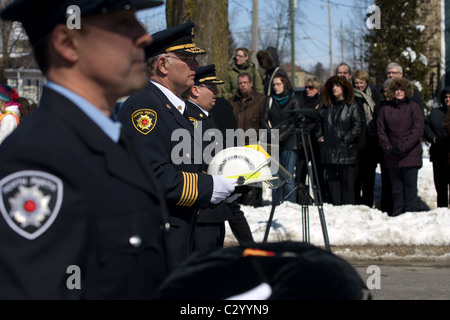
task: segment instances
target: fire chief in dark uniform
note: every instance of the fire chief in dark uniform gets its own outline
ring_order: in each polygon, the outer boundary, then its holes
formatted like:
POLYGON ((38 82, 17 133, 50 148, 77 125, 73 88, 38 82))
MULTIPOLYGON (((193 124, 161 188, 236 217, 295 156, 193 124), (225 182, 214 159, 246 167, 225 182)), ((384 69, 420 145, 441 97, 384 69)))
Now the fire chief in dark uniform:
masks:
POLYGON ((227 199, 234 190, 234 181, 218 176, 206 175, 202 169, 202 131, 195 133, 191 124, 183 115, 185 104, 180 95, 194 84, 195 70, 199 65, 195 57, 206 52, 193 43, 193 22, 188 22, 156 33, 152 35, 154 41, 147 51, 147 67, 146 72, 149 78, 146 88, 128 98, 124 103, 119 113, 119 119, 138 142, 140 146, 139 150, 151 166, 164 191, 170 214, 170 228, 168 238, 169 252, 174 268, 192 253, 195 224, 199 209, 208 207, 211 203, 216 204, 227 199))
POLYGON ((0 146, 0 299, 150 299, 154 290, 164 279, 168 271, 165 243, 168 214, 161 191, 145 162, 141 161, 139 154, 133 154, 134 145, 121 132, 121 124, 112 119, 115 103, 120 97, 134 93, 145 85, 144 70, 144 48, 151 43, 151 37, 135 18, 135 10, 160 5, 160 1, 107 1, 45 1, 15 0, 0 13, 4 20, 20 21, 26 31, 41 69, 48 81, 43 91, 39 106, 0 146), (82 30, 67 28, 67 7, 75 5, 81 10, 82 30))

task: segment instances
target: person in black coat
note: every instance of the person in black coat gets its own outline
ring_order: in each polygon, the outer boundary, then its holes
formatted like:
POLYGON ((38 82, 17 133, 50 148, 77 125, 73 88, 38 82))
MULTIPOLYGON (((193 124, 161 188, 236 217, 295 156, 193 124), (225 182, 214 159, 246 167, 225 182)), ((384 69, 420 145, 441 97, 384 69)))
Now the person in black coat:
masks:
POLYGON ((322 142, 321 147, 322 161, 325 167, 326 177, 328 185, 330 201, 332 205, 355 204, 355 191, 354 191, 358 158, 358 140, 363 127, 363 115, 361 109, 354 100, 353 89, 352 85, 346 78, 339 76, 333 76, 327 80, 324 87, 323 94, 323 100, 324 104, 327 108, 322 109, 321 115, 322 121, 323 140, 319 138, 322 142))
MULTIPOLYGON (((136 151, 136 145, 121 129, 121 124, 114 119, 115 101, 144 87, 143 70, 144 47, 151 43, 151 38, 135 17, 134 6, 120 1, 97 2, 87 1, 59 1, 57 6, 29 0, 15 0, 0 13, 4 20, 21 22, 29 38, 39 65, 47 80, 39 105, 0 146, 0 212, 0 299, 24 300, 149 299, 167 275, 169 270, 166 248, 168 214, 162 191, 146 163, 136 151), (78 5, 82 12, 83 32, 68 29, 65 22, 66 8, 70 5, 78 5), (121 24, 121 33, 115 32, 117 24, 121 24)), ((161 1, 146 1, 146 7, 158 5, 161 1)))
POLYGON ((378 108, 377 104, 380 100, 377 92, 372 90, 370 83, 370 76, 368 72, 364 70, 357 70, 353 75, 352 81, 355 92, 355 98, 362 108, 364 113, 365 126, 361 135, 360 143, 358 167, 355 189, 356 203, 366 205, 373 208, 374 202, 374 191, 378 152, 381 152, 377 139, 376 126, 376 111, 378 108))
POLYGON ((185 103, 179 96, 194 84, 195 70, 199 65, 195 57, 206 52, 193 43, 193 23, 189 22, 152 34, 154 44, 146 49, 148 83, 144 89, 129 97, 123 104, 119 113, 119 118, 125 128, 136 140, 140 146, 139 150, 147 160, 163 189, 170 213, 170 228, 168 236, 169 252, 173 268, 178 265, 192 253, 196 220, 200 209, 225 200, 235 189, 233 180, 218 176, 204 174, 201 156, 202 142, 195 134, 192 124, 183 116, 185 103))
MULTIPOLYGON (((311 149, 308 145, 304 148, 301 137, 298 138, 298 156, 296 166, 296 182, 301 185, 305 185, 308 174, 308 166, 314 163, 317 174, 318 181, 314 181, 319 187, 323 201, 328 202, 327 190, 324 172, 324 167, 322 163, 320 148, 318 138, 321 134, 320 121, 317 116, 324 107, 322 99, 322 91, 323 85, 317 78, 309 78, 305 84, 305 90, 298 94, 301 110, 310 111, 307 115, 302 118, 307 125, 306 139, 309 134, 312 146, 313 154, 311 154, 311 149), (308 157, 310 164, 306 160, 306 155, 308 157)), ((303 200, 302 198, 301 189, 300 189, 296 200, 300 205, 303 200)))
POLYGON ((269 97, 273 92, 272 85, 273 77, 276 75, 281 75, 288 76, 287 72, 280 66, 279 61, 278 54, 276 48, 272 47, 268 47, 266 50, 262 50, 258 51, 256 56, 259 64, 264 70, 264 72, 262 76, 264 89, 264 94, 269 97))
POLYGON ((441 91, 440 98, 441 105, 430 112, 429 116, 425 118, 424 136, 427 141, 431 143, 429 151, 430 153, 430 160, 433 165, 433 173, 434 183, 437 194, 437 206, 447 208, 449 204, 450 165, 448 162, 448 154, 450 150, 450 136, 447 135, 444 130, 444 122, 446 114, 450 106, 450 86, 441 91))
MULTIPOLYGON (((288 77, 278 74, 273 77, 272 90, 273 94, 268 97, 264 106, 261 118, 262 128, 272 131, 278 130, 278 135, 279 141, 269 141, 273 145, 278 144, 279 150, 279 162, 292 176, 281 188, 272 190, 272 203, 277 203, 285 200, 296 203, 295 180, 295 167, 297 156, 297 141, 296 124, 294 120, 297 116, 295 112, 301 108, 296 94, 293 89, 288 77)), ((270 139, 274 139, 273 134, 270 139)))

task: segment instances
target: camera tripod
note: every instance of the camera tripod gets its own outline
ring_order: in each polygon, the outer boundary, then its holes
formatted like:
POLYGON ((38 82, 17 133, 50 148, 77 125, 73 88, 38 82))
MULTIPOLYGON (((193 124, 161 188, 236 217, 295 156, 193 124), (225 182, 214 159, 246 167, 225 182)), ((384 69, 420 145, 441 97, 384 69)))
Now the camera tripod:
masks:
POLYGON ((300 115, 299 125, 296 126, 297 134, 302 140, 308 174, 310 178, 314 199, 310 196, 308 188, 303 184, 297 183, 293 190, 280 201, 279 200, 282 186, 276 190, 275 196, 272 202, 272 206, 263 241, 265 244, 267 241, 276 207, 291 195, 294 191, 299 190, 300 201, 302 208, 302 231, 303 241, 310 244, 309 213, 309 205, 315 203, 318 209, 325 247, 326 251, 331 251, 328 236, 323 208, 323 201, 320 189, 318 176, 313 149, 309 132, 307 120, 304 116, 300 115), (309 146, 311 157, 311 166, 308 165, 310 161, 308 154, 307 146, 309 146))

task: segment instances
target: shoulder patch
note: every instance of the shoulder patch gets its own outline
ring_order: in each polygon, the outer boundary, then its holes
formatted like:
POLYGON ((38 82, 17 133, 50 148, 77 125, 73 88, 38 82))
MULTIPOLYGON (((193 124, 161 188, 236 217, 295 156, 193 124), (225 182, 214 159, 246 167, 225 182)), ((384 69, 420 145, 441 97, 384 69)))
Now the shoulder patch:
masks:
POLYGON ((17 233, 27 239, 33 240, 44 233, 52 224, 56 218, 61 207, 63 195, 63 183, 59 178, 46 172, 29 170, 31 171, 21 171, 11 174, 0 180, 0 188, 1 192, 0 203, 0 207, 1 213, 7 224, 17 233))
POLYGON ((141 133, 142 134, 146 135, 153 130, 156 125, 157 119, 157 114, 154 110, 150 109, 140 109, 133 112, 132 116, 132 120, 133 124, 137 131, 141 133))

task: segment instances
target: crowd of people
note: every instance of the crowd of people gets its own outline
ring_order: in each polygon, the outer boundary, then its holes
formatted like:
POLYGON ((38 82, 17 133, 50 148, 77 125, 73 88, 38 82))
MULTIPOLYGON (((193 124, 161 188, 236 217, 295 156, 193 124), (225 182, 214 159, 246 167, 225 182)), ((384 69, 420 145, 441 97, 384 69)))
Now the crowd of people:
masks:
POLYGON ((26 0, 15 0, 0 13, 4 20, 21 22, 27 34, 38 64, 47 80, 38 108, 21 124, 18 98, 11 87, 0 87, 1 113, 0 129, 11 128, 0 147, 0 208, 2 215, 0 222, 0 299, 150 299, 170 273, 195 253, 205 253, 223 247, 226 221, 241 244, 255 243, 241 205, 263 206, 261 188, 236 189, 236 178, 207 174, 208 162, 194 161, 196 150, 206 150, 204 135, 229 129, 280 131, 278 145, 281 165, 292 175, 284 185, 273 192, 273 201, 303 202, 299 186, 308 184, 308 167, 313 160, 319 174, 318 184, 324 200, 335 205, 362 203, 373 207, 373 188, 376 163, 381 163, 392 190, 384 193, 393 205, 385 211, 394 216, 417 208, 417 172, 421 165, 421 140, 423 136, 432 143, 432 153, 439 206, 448 206, 448 135, 450 131, 450 90, 443 91, 441 108, 425 119, 423 108, 414 99, 418 97, 410 82, 402 77, 400 65, 388 65, 387 74, 391 79, 379 100, 366 71, 357 71, 353 76, 348 65, 342 63, 324 84, 315 78, 307 80, 304 93, 295 91, 273 48, 258 52, 257 57, 263 72, 250 60, 251 52, 244 47, 236 50, 233 64, 224 80, 218 79, 214 64, 200 67, 197 57, 208 53, 195 44, 194 23, 188 22, 149 35, 136 18, 135 11, 161 5, 161 1, 132 2, 124 1, 94 2, 70 1, 83 7, 83 30, 70 29, 65 25, 66 7, 26 0), (128 97, 116 113, 116 100, 128 97), (199 127, 203 140, 195 134, 199 127))
POLYGON ((262 50, 256 55, 261 66, 266 95, 265 102, 243 108, 230 99, 235 111, 253 115, 239 124, 241 128, 256 127, 279 131, 280 162, 294 177, 287 182, 279 193, 273 192, 272 201, 279 202, 284 200, 305 205, 305 186, 312 184, 320 190, 323 201, 334 205, 359 204, 376 207, 392 216, 419 209, 417 184, 418 171, 422 166, 422 141, 430 142, 430 159, 433 163, 435 187, 438 195, 437 207, 448 207, 450 181, 448 155, 450 148, 450 141, 445 131, 444 121, 449 103, 448 89, 442 90, 439 108, 434 109, 427 115, 419 92, 408 79, 404 78, 401 65, 395 62, 390 63, 385 67, 387 79, 380 89, 371 84, 371 75, 365 70, 358 70, 352 74, 349 64, 341 63, 336 67, 335 74, 322 84, 317 78, 311 78, 306 81, 304 90, 298 92, 294 91, 285 70, 274 64, 276 57, 272 58, 268 50, 262 50), (378 164, 381 171, 382 188, 380 203, 375 200, 375 178, 378 164), (313 166, 317 173, 317 177, 311 177, 308 166, 313 166))

